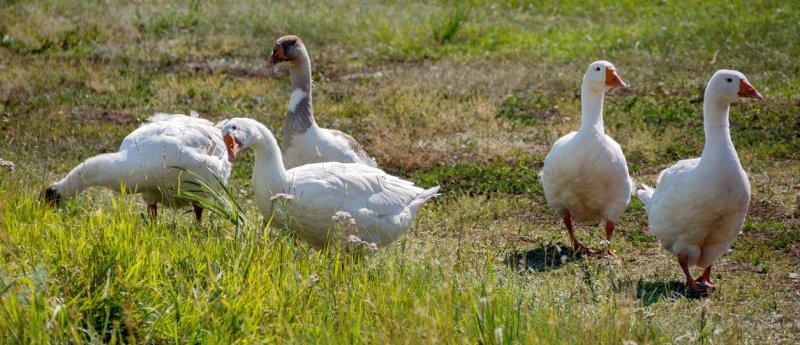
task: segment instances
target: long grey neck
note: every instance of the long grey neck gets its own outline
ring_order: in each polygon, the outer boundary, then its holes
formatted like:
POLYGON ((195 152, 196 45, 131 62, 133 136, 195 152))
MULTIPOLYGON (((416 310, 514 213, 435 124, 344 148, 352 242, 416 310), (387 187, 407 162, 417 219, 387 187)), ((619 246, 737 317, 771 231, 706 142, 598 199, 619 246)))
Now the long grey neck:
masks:
POLYGON ((292 137, 296 135, 305 133, 309 128, 317 126, 313 116, 313 110, 311 90, 311 68, 309 59, 307 54, 304 49, 301 57, 291 62, 290 68, 291 86, 292 91, 287 114, 287 118, 284 127, 284 140, 285 148, 290 142, 292 137))
POLYGON ((730 102, 718 100, 711 97, 707 94, 705 100, 703 109, 704 115, 704 124, 705 140, 704 149, 701 158, 701 163, 704 161, 715 161, 719 159, 733 159, 738 163, 738 156, 733 145, 730 134, 729 117, 730 102))
POLYGON ((604 134, 604 125, 602 115, 605 91, 592 88, 584 82, 582 86, 581 97, 582 121, 579 133, 587 133, 591 132, 604 134))
POLYGON ((284 166, 281 152, 276 140, 272 133, 262 124, 257 124, 256 136, 253 139, 253 144, 250 146, 254 153, 255 159, 253 175, 254 187, 266 181, 268 189, 274 191, 277 189, 281 189, 283 184, 288 180, 287 175, 287 171, 284 166))

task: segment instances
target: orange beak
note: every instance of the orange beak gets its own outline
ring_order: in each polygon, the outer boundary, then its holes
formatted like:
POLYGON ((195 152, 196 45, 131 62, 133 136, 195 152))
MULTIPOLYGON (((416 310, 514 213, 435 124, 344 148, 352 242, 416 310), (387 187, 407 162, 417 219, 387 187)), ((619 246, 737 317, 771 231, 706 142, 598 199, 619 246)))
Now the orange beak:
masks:
POLYGON ((273 66, 281 62, 286 61, 286 57, 285 52, 282 45, 280 44, 275 44, 273 48, 272 52, 268 61, 268 66, 273 66))
POLYGON ((235 161, 236 157, 241 149, 241 143, 230 134, 227 134, 223 139, 227 149, 228 157, 229 162, 233 163, 235 161))
POLYGON ((627 87, 627 86, 621 79, 617 74, 615 68, 613 67, 608 67, 606 70, 606 78, 605 82, 606 86, 615 87, 627 87))
POLYGON ((754 88, 750 83, 743 79, 740 82, 740 88, 738 94, 740 97, 753 98, 760 100, 763 100, 763 96, 758 92, 754 88))

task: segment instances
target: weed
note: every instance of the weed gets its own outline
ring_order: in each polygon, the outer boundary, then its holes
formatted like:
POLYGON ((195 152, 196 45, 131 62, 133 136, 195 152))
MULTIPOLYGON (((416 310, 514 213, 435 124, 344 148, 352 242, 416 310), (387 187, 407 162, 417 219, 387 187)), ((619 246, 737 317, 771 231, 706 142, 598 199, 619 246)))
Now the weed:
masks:
POLYGON ((446 44, 452 41, 469 17, 469 12, 468 8, 458 6, 452 9, 444 15, 437 16, 441 18, 431 18, 431 34, 435 41, 440 44, 446 44))

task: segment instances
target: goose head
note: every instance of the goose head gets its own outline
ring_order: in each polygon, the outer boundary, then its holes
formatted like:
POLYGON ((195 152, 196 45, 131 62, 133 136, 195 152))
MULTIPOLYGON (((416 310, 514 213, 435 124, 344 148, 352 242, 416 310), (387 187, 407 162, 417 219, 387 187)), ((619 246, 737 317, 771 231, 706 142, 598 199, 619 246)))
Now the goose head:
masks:
POLYGON ((762 101, 763 97, 748 81, 743 73, 733 70, 718 70, 711 78, 706 86, 705 99, 714 100, 726 103, 731 103, 740 97, 745 98, 754 98, 762 101))
POLYGON ((49 205, 57 205, 61 203, 64 199, 61 195, 56 188, 56 185, 51 185, 39 194, 38 198, 43 201, 49 205))
POLYGON ((306 54, 305 48, 299 37, 292 35, 287 35, 278 39, 272 50, 268 63, 269 66, 273 66, 282 62, 287 62, 285 61, 293 62, 299 59, 306 54))
POLYGON ((584 86, 587 86, 591 89, 599 91, 606 91, 614 87, 628 87, 617 74, 615 66, 608 61, 600 60, 601 61, 596 61, 589 65, 583 79, 584 86))
POLYGON ((240 151, 249 147, 259 138, 259 134, 257 130, 259 123, 254 120, 246 118, 233 118, 224 123, 221 129, 221 133, 227 150, 229 162, 234 162, 240 151))

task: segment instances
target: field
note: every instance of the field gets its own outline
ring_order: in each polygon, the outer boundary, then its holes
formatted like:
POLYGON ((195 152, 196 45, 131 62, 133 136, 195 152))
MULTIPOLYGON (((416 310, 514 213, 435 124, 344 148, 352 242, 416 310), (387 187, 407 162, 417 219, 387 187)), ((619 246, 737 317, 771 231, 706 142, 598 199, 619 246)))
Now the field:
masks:
MULTIPOLYGON (((497 2, 383 1, 158 1, 0 0, 0 157, 17 165, 0 173, 0 343, 510 343, 533 344, 570 343, 799 343, 800 335, 800 3, 789 1, 513 1, 497 2), (280 136, 290 94, 288 69, 264 65, 276 38, 289 33, 302 37, 313 60, 315 118, 321 126, 343 130, 358 139, 385 170, 429 187, 441 184, 443 194, 423 209, 410 232, 399 241, 361 260, 334 252, 317 252, 291 236, 291 229, 266 228, 251 199, 252 152, 237 161, 230 184, 248 222, 238 227, 211 213, 198 225, 189 209, 166 210, 152 223, 140 198, 95 188, 56 209, 39 202, 36 195, 87 157, 117 150, 122 138, 155 112, 189 113, 191 109, 214 121, 243 115, 261 121, 280 136), (608 93, 604 114, 606 131, 622 145, 634 180, 653 185, 658 172, 681 159, 699 156, 703 145, 701 90, 716 69, 741 70, 765 100, 741 99, 731 107, 731 134, 754 194, 743 232, 715 267, 716 291, 703 298, 684 297, 683 276, 675 258, 644 232, 646 217, 641 202, 632 200, 611 243, 617 259, 573 258, 564 226, 546 205, 538 174, 552 142, 580 126, 580 80, 589 63, 601 59, 612 61, 629 88, 608 93)), ((588 246, 598 248, 604 232, 598 224, 582 224, 578 236, 588 246)))

